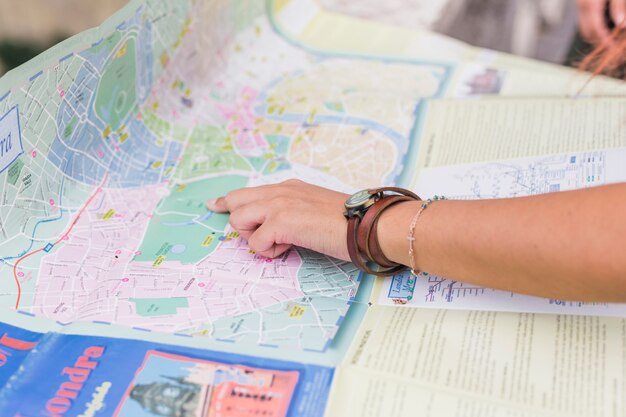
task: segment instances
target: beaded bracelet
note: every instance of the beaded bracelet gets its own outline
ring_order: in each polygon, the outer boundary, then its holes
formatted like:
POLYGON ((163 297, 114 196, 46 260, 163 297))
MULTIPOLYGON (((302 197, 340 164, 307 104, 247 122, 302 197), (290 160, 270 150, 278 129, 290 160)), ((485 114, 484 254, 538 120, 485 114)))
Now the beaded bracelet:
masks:
MULTIPOLYGON (((447 199, 443 196, 439 196, 435 195, 432 199, 428 199, 422 203, 420 208, 414 216, 410 224, 409 229, 409 233, 407 237, 409 244, 409 257, 411 272, 416 277, 420 272, 415 270, 414 259, 414 251, 413 244, 415 240, 414 234, 417 221, 423 211, 434 202, 447 199)), ((409 284, 411 281, 409 278, 409 284)))

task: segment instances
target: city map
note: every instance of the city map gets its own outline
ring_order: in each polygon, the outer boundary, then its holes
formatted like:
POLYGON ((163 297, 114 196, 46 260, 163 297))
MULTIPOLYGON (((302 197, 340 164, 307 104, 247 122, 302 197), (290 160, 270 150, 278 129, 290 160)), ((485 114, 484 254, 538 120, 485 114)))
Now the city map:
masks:
POLYGON ((303 48, 279 33, 263 1, 230 2, 154 1, 133 2, 125 9, 127 18, 110 30, 100 29, 93 43, 68 42, 57 47, 49 66, 39 68, 18 84, 0 83, 0 138, 5 148, 0 156, 0 305, 61 323, 89 322, 117 324, 145 330, 207 337, 228 342, 319 351, 327 349, 356 294, 361 276, 352 264, 296 248, 275 260, 256 256, 229 226, 227 215, 208 212, 204 202, 236 188, 280 181, 293 177, 347 191, 375 184, 393 184, 400 175, 416 120, 416 111, 423 99, 442 95, 451 69, 445 65, 322 53, 303 48))

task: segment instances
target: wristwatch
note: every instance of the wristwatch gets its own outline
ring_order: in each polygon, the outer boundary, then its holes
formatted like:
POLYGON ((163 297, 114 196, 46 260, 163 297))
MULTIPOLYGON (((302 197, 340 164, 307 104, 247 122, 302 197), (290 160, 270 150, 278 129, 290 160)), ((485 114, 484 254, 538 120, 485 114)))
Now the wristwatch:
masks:
POLYGON ((395 187, 383 187, 379 188, 362 190, 349 197, 346 201, 344 215, 348 221, 347 244, 350 257, 353 263, 361 270, 367 273, 379 276, 393 275, 406 267, 402 265, 391 261, 384 255, 378 240, 378 232, 377 227, 379 218, 383 211, 392 206, 401 202, 422 200, 416 194, 406 189, 395 187), (378 264, 378 269, 371 268, 368 263, 378 264))
POLYGON ((351 217, 358 216, 362 218, 362 216, 367 210, 371 206, 382 197, 382 193, 374 192, 377 190, 370 190, 366 189, 355 193, 348 198, 345 203, 346 212, 344 214, 348 219, 351 217))

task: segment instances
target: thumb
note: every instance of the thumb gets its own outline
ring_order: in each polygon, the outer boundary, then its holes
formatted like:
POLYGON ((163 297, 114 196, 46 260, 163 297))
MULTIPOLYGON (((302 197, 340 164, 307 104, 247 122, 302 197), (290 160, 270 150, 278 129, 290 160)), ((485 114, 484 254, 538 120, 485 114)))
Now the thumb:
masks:
POLYGON ((206 204, 208 210, 215 212, 221 213, 225 213, 229 211, 224 197, 219 197, 219 198, 208 200, 206 204))

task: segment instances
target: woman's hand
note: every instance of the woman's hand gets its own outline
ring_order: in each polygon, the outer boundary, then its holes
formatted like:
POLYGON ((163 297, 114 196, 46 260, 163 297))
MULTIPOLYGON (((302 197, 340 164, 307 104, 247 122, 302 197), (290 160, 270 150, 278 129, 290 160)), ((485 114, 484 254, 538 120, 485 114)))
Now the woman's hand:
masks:
MULTIPOLYGON (((605 10, 606 0, 578 0, 579 26, 581 34, 586 41, 595 45, 607 41, 610 35, 609 29, 605 20, 605 10)), ((623 26, 626 22, 626 0, 610 0, 609 5, 611 18, 616 26, 623 26)))
POLYGON ((230 212, 230 225, 247 240, 250 248, 260 255, 272 258, 279 256, 293 245, 313 250, 340 259, 349 260, 347 245, 347 221, 344 216, 344 203, 348 195, 316 186, 297 180, 289 180, 279 184, 240 189, 229 193, 225 196, 207 202, 208 209, 217 212, 230 212))

